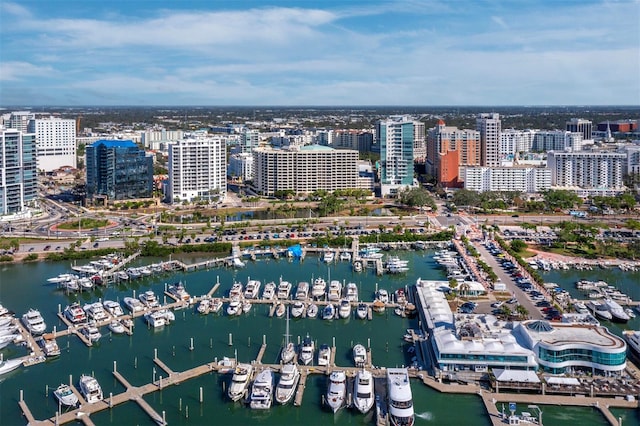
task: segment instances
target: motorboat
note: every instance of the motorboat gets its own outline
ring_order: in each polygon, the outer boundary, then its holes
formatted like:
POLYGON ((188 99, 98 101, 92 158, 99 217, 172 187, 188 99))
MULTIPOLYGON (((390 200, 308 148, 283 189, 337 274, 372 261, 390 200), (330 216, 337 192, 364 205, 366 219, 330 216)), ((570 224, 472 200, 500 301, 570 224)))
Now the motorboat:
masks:
POLYGON ((331 351, 330 347, 326 344, 321 344, 318 353, 318 365, 321 366, 328 366, 330 362, 331 355, 331 351))
POLYGON ((144 306, 141 301, 132 297, 124 297, 123 302, 126 308, 134 314, 138 312, 142 312, 144 310, 144 306))
POLYGON ((275 315, 278 317, 283 317, 286 311, 286 307, 283 303, 279 303, 276 307, 275 311, 275 315))
POLYGON ((126 271, 118 271, 117 273, 116 271, 116 276, 119 280, 124 281, 130 280, 128 279, 130 278, 126 271))
POLYGON ((291 314, 294 318, 298 318, 302 316, 302 315, 305 311, 305 304, 301 301, 295 301, 291 308, 291 314))
POLYGON ((340 317, 341 318, 345 319, 350 317, 351 313, 351 303, 346 299, 342 299, 339 304, 338 313, 340 317))
POLYGON ((166 323, 166 319, 164 314, 159 311, 152 311, 144 314, 144 319, 151 327, 156 328, 163 327, 166 323))
POLYGON ((323 255, 323 262, 327 263, 331 263, 334 262, 335 258, 335 252, 332 250, 326 250, 323 255))
POLYGON ((15 342, 18 337, 21 335, 17 334, 9 334, 1 335, 0 338, 0 349, 2 349, 6 347, 10 344, 15 342))
POLYGON ((146 308, 151 309, 156 308, 160 306, 160 304, 157 297, 153 291, 149 290, 148 290, 143 293, 139 295, 139 298, 146 308))
POLYGON ((148 277, 152 275, 153 273, 153 269, 152 271, 151 267, 143 266, 138 268, 138 271, 142 277, 148 277))
POLYGON ((266 284, 265 283, 265 287, 262 296, 263 299, 267 300, 271 300, 275 298, 276 294, 276 285, 274 282, 270 282, 266 284))
POLYGON ((342 296, 342 284, 340 281, 336 280, 331 280, 329 285, 328 296, 328 300, 331 301, 338 301, 342 296))
POLYGON ((73 324, 79 324, 87 322, 87 315, 78 302, 74 302, 66 307, 63 313, 66 318, 73 324))
POLYGON ((282 363, 286 364, 292 362, 295 356, 296 351, 295 350, 295 346, 293 342, 290 342, 286 343, 281 352, 281 359, 282 363))
POLYGON ((72 280, 77 279, 80 277, 79 276, 75 274, 64 273, 54 277, 50 278, 45 281, 50 284, 59 284, 72 280))
POLYGON ((357 306, 356 313, 358 318, 361 319, 366 319, 368 315, 368 307, 366 303, 362 302, 360 302, 357 306))
POLYGON ((388 411, 390 424, 393 426, 412 426, 415 420, 409 376, 407 368, 387 368, 387 373, 388 411))
POLYGON ((353 262, 353 268, 355 272, 362 272, 363 270, 363 266, 362 261, 358 261, 360 260, 353 262))
POLYGON ((233 401, 238 401, 245 396, 246 392, 247 392, 253 371, 253 366, 250 364, 242 363, 237 365, 234 371, 230 385, 228 390, 228 394, 229 398, 233 401))
POLYGON ((371 372, 364 369, 362 369, 357 372, 354 382, 353 405, 363 414, 368 413, 372 408, 375 401, 374 386, 374 381, 371 372))
POLYGON ((375 299, 372 305, 372 309, 373 311, 378 313, 382 313, 385 311, 386 305, 385 303, 378 299, 375 299))
POLYGON ((53 357, 58 356, 62 353, 56 341, 55 338, 46 339, 44 337, 38 340, 38 344, 46 357, 53 357))
POLYGON ((242 283, 238 282, 234 282, 229 292, 229 298, 238 298, 242 297, 244 287, 242 283))
POLYGON ((84 306, 84 310, 88 317, 88 319, 96 322, 100 322, 109 318, 101 302, 96 302, 94 303, 89 303, 84 306))
POLYGON ((409 270, 408 266, 408 261, 402 260, 396 256, 389 256, 385 264, 385 269, 390 273, 403 273, 409 270))
POLYGON ((101 401, 103 398, 103 393, 100 385, 94 377, 86 375, 81 375, 79 382, 79 389, 85 400, 89 403, 93 403, 101 401))
POLYGON ((240 300, 241 299, 235 298, 228 303, 227 310, 226 309, 227 315, 232 316, 240 315, 242 312, 242 304, 240 300))
POLYGON ((60 284, 60 287, 65 289, 68 292, 76 292, 80 290, 79 279, 78 277, 78 279, 74 279, 72 280, 66 281, 60 284))
POLYGON ((124 326, 120 321, 116 320, 114 320, 108 325, 109 329, 112 333, 119 334, 125 333, 126 330, 124 326))
POLYGON ((211 300, 210 312, 217 313, 219 313, 223 305, 223 303, 222 299, 218 298, 215 298, 211 300))
POLYGON ((336 310, 335 306, 333 304, 329 303, 323 308, 322 313, 322 319, 327 320, 329 320, 334 319, 336 310))
POLYGON ((29 309, 22 317, 22 322, 29 332, 33 335, 39 335, 43 334, 46 330, 46 324, 43 319, 39 311, 35 309, 29 309))
POLYGON ((308 298, 309 292, 309 283, 305 281, 303 281, 298 283, 298 285, 296 289, 295 298, 297 300, 304 301, 308 298))
POLYGON ((329 377, 329 381, 326 398, 326 402, 331 409, 335 413, 345 405, 346 399, 346 375, 344 371, 340 370, 336 370, 331 373, 329 377))
POLYGON ((625 339, 631 352, 634 354, 637 359, 640 359, 640 331, 626 330, 622 332, 625 339))
POLYGON ((91 290, 94 286, 94 282, 88 277, 82 277, 77 280, 77 284, 84 290, 91 290))
POLYGON ((356 344, 353 348, 353 355, 354 363, 356 367, 362 367, 366 364, 367 358, 367 352, 365 347, 361 344, 356 344))
POLYGON ((211 308, 212 299, 211 298, 207 296, 203 296, 200 300, 196 308, 196 311, 200 314, 206 315, 210 312, 211 308))
POLYGON ((56 388, 53 392, 55 397, 59 404, 70 407, 73 407, 77 405, 79 401, 75 393, 71 390, 70 385, 62 384, 56 388))
POLYGON ((242 313, 247 313, 251 310, 252 306, 252 304, 247 300, 246 300, 242 302, 242 313))
POLYGON ((251 409, 268 409, 271 407, 273 399, 274 381, 274 376, 273 372, 270 368, 266 368, 257 375, 251 388, 251 392, 249 398, 249 404, 251 409))
POLYGON ((275 400, 280 404, 287 404, 292 398, 295 393, 300 377, 300 373, 296 364, 284 364, 280 373, 280 378, 275 390, 275 400))
POLYGON ((340 252, 339 259, 342 261, 351 261, 352 256, 350 252, 345 250, 344 250, 340 252))
POLYGON ((235 257, 232 259, 232 263, 233 267, 238 268, 242 268, 246 265, 245 264, 239 257, 235 257))
POLYGON ((308 365, 312 363, 314 355, 315 350, 315 346, 313 341, 308 334, 303 340, 300 351, 300 362, 304 365, 308 365))
POLYGON ((170 294, 178 301, 181 301, 189 303, 191 299, 190 294, 186 290, 186 289, 181 281, 168 286, 167 291, 170 294))
POLYGON ((90 343, 94 343, 98 341, 102 336, 98 328, 95 324, 91 323, 84 326, 84 327, 80 328, 80 332, 90 343))
POLYGON ((612 315, 612 321, 620 323, 627 323, 630 318, 628 314, 625 311, 617 302, 610 298, 606 298, 603 302, 612 315))
POLYGON ((318 311, 319 310, 318 305, 314 304, 316 303, 311 303, 307 308, 306 316, 309 318, 313 318, 317 317, 318 311))
POLYGON ((586 306, 583 302, 577 302, 573 304, 573 307, 576 312, 581 314, 585 314, 589 313, 589 311, 586 306))
POLYGON ((103 302, 103 306, 107 312, 111 315, 116 318, 124 315, 124 312, 122 308, 119 303, 116 302, 111 300, 104 300, 103 302))
POLYGON ((311 291, 312 297, 316 299, 324 297, 326 289, 326 282, 323 278, 319 277, 313 281, 312 291, 311 289, 311 291))
POLYGON ((407 299, 406 298, 406 294, 403 288, 402 288, 395 290, 395 299, 396 303, 401 304, 402 304, 406 303, 407 299))
POLYGON ((348 301, 353 302, 359 301, 358 300, 358 289, 356 284, 352 282, 351 282, 347 284, 346 288, 345 297, 348 301))
MULTIPOLYGON (((3 316, 0 316, 0 327, 2 327, 13 322, 14 317, 13 316, 8 314, 4 314, 3 316)), ((7 308, 3 308, 2 306, 2 309, 6 309, 7 308)))
POLYGON ((2 375, 10 372, 20 367, 23 363, 24 362, 20 359, 15 359, 5 360, 3 354, 0 354, 0 375, 2 375))
POLYGON ((244 291, 244 297, 248 299, 256 299, 258 298, 261 285, 261 281, 248 279, 248 281, 244 291))
POLYGON ((278 286, 277 293, 277 298, 281 300, 288 299, 291 291, 292 285, 290 282, 281 280, 278 286))
POLYGON ((611 312, 607 306, 603 303, 598 301, 592 300, 587 303, 587 306, 593 313, 597 318, 611 321, 613 317, 611 312))
POLYGON ((131 279, 139 279, 142 275, 138 268, 129 268, 125 271, 130 278, 131 279))

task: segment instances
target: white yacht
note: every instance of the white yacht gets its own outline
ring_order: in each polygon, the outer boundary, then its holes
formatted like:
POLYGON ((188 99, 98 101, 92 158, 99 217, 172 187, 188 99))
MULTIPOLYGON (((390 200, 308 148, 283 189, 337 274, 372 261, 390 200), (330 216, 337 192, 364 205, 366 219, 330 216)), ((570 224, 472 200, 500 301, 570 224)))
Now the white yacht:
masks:
POLYGON ((367 358, 367 352, 365 347, 361 344, 356 344, 353 348, 353 356, 354 362, 356 367, 362 367, 366 364, 367 358))
POLYGON ((29 332, 33 335, 40 335, 44 333, 46 329, 46 325, 39 311, 35 309, 29 309, 22 317, 22 322, 29 332))
POLYGON ((38 344, 41 348, 43 352, 46 357, 51 357, 58 356, 62 353, 60 349, 55 338, 46 339, 42 338, 38 340, 38 344))
POLYGON ((353 268, 355 272, 362 272, 363 270, 363 266, 362 261, 358 260, 353 263, 353 268))
POLYGON ((640 358, 640 331, 626 330, 623 332, 623 336, 627 342, 628 346, 631 351, 636 357, 636 358, 640 358))
POLYGON ((328 298, 329 301, 338 301, 342 296, 342 284, 340 281, 336 280, 331 280, 329 285, 328 298))
POLYGON ((329 383, 327 391, 326 400, 327 403, 334 413, 341 409, 345 405, 346 397, 346 375, 344 371, 340 370, 337 370, 332 372, 329 378, 329 383))
POLYGON ((249 299, 253 299, 258 298, 261 285, 261 281, 248 279, 248 281, 244 291, 244 294, 245 298, 249 299))
POLYGON ((229 303, 226 310, 227 314, 227 315, 231 316, 240 315, 242 312, 242 302, 238 299, 240 298, 233 298, 229 303))
POLYGON ((8 373, 18 368, 22 365, 23 365, 23 360, 21 359, 15 359, 5 360, 3 354, 0 354, 0 375, 8 373))
POLYGON ((243 289, 244 287, 242 283, 238 282, 234 282, 229 292, 229 298, 233 299, 234 298, 240 298, 243 294, 243 289))
POLYGON ((54 395, 60 404, 65 406, 72 407, 77 405, 79 400, 75 394, 71 389, 69 385, 62 384, 53 391, 54 395))
POLYGON ((263 299, 267 300, 271 300, 275 298, 276 294, 276 284, 273 282, 268 282, 265 286, 262 296, 263 299))
POLYGON ((233 401, 239 401, 245 394, 247 392, 253 371, 253 366, 250 364, 245 364, 241 363, 236 366, 228 391, 229 398, 233 401))
POLYGON ((85 400, 89 403, 94 403, 103 400, 103 393, 100 385, 94 377, 86 375, 81 375, 79 383, 79 389, 85 400))
POLYGON ((342 299, 340 302, 338 310, 339 316, 344 319, 349 318, 351 314, 351 306, 350 302, 346 299, 342 299))
POLYGON ((298 301, 294 302, 291 308, 291 314, 294 318, 298 318, 301 317, 303 313, 304 313, 306 308, 305 304, 301 301, 298 301))
POLYGON ((358 300, 358 289, 356 284, 352 282, 351 282, 347 284, 346 289, 345 297, 348 301, 353 302, 359 301, 358 300))
POLYGON ((339 259, 342 261, 351 261, 352 256, 350 252, 346 250, 344 250, 340 252, 340 254, 339 259))
POLYGON ((588 302, 587 306, 593 313, 597 318, 611 321, 613 317, 611 312, 605 304, 601 302, 593 300, 588 302))
POLYGON ((211 309, 211 305, 212 301, 211 297, 207 296, 202 296, 204 297, 201 297, 199 302, 196 308, 196 311, 200 314, 205 315, 209 313, 211 309))
POLYGON ((329 303, 323 308, 322 313, 322 319, 326 320, 330 320, 335 318, 335 314, 336 310, 335 306, 333 304, 329 303))
POLYGON ((623 308, 616 302, 610 298, 604 299, 604 303, 609 310, 612 316, 612 321, 620 323, 627 323, 630 318, 623 308))
POLYGON ((95 324, 91 323, 86 325, 80 329, 80 333, 82 333, 87 340, 91 343, 97 342, 102 336, 98 328, 95 324))
POLYGON ((88 320, 85 312, 77 301, 66 307, 64 311, 64 316, 73 324, 77 324, 84 323, 88 320))
POLYGON ((101 302, 96 302, 94 303, 85 304, 84 309, 89 319, 96 322, 100 322, 109 318, 101 302))
POLYGON ((312 292, 311 290, 312 297, 317 299, 320 298, 324 297, 326 289, 326 282, 323 278, 319 277, 313 281, 312 292))
POLYGON ((298 283, 298 285, 296 289, 295 298, 297 300, 304 301, 308 298, 309 292, 309 283, 305 281, 303 281, 298 283))
POLYGON ((282 300, 287 299, 288 299, 291 291, 292 285, 290 282, 281 280, 278 286, 277 293, 277 298, 282 300))
POLYGON ((300 362, 304 365, 308 365, 312 363, 314 355, 315 350, 315 346, 313 341, 308 334, 303 340, 300 351, 300 362))
POLYGON ((323 262, 327 263, 331 263, 334 262, 335 258, 335 252, 332 250, 326 250, 323 255, 323 262))
POLYGON ((2 349, 6 347, 10 344, 16 342, 16 338, 17 339, 22 336, 18 334, 12 334, 12 332, 8 332, 8 334, 6 334, 0 335, 0 349, 2 349))
POLYGON ((156 328, 162 327, 166 324, 166 320, 165 316, 162 312, 158 311, 152 311, 144 314, 144 319, 151 327, 156 328))
POLYGON ((295 346, 292 341, 285 344, 286 345, 282 348, 281 355, 281 359, 282 363, 286 364, 292 362, 295 356, 296 351, 295 350, 295 346))
POLYGON ((403 273, 409 271, 408 265, 408 261, 402 260, 396 256, 389 256, 385 264, 385 269, 390 273, 403 273))
POLYGON ((130 311, 134 314, 138 312, 140 312, 144 310, 144 306, 141 301, 132 297, 124 297, 123 302, 125 306, 130 311))
POLYGON ((286 307, 284 303, 278 303, 275 310, 275 315, 280 318, 280 317, 284 316, 284 315, 286 311, 286 307))
POLYGON ((306 316, 309 318, 316 318, 319 310, 318 305, 314 304, 316 303, 310 303, 307 309, 306 316))
POLYGON ((374 387, 372 373, 363 369, 359 370, 354 381, 353 404, 362 414, 365 414, 371 410, 375 401, 374 387))
POLYGON ((270 368, 266 368, 257 375, 252 386, 249 401, 250 407, 253 409, 268 409, 272 406, 274 383, 274 376, 273 372, 270 368))
POLYGON ((300 373, 296 364, 285 364, 282 368, 279 380, 275 390, 275 400, 280 404, 285 404, 290 401, 295 393, 300 377, 300 373))
POLYGON ((124 325, 119 321, 117 320, 113 320, 109 325, 109 330, 113 333, 117 334, 121 334, 125 332, 126 331, 124 325))
POLYGON ((212 299, 210 307, 210 312, 217 313, 219 313, 223 305, 223 303, 222 299, 218 298, 213 298, 215 299, 212 299))
POLYGON ((409 376, 407 368, 387 368, 387 384, 389 421, 392 426, 412 426, 415 420, 409 376))
POLYGON ((182 282, 181 281, 168 286, 167 292, 173 296, 176 300, 185 302, 189 302, 191 298, 190 294, 187 292, 182 282))
POLYGON ((369 309, 366 303, 362 302, 360 302, 357 306, 356 313, 358 318, 361 319, 366 319, 368 315, 368 309, 369 309))
POLYGON ((148 290, 138 296, 141 302, 146 306, 144 307, 151 309, 151 308, 155 308, 160 306, 160 304, 157 297, 153 291, 149 290, 148 290))
POLYGON ((123 310, 119 303, 116 302, 111 300, 104 300, 103 302, 103 306, 109 314, 116 318, 125 314, 123 310))
POLYGON ((321 366, 328 366, 330 362, 331 352, 331 348, 326 344, 322 344, 319 349, 318 356, 318 365, 321 366))

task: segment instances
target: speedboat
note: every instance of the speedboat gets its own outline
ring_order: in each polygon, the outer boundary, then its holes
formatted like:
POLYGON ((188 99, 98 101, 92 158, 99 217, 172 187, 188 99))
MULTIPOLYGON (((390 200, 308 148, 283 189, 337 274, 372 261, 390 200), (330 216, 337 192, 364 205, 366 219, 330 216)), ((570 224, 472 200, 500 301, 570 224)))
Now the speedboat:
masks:
POLYGON ((75 394, 71 389, 69 385, 62 384, 53 391, 55 397, 61 405, 72 407, 77 405, 79 400, 75 394))
POLYGON ((378 289, 377 294, 377 299, 386 304, 387 303, 389 303, 389 294, 387 290, 385 289, 378 289))
POLYGON ((244 294, 245 298, 252 299, 258 298, 259 292, 261 286, 261 282, 257 280, 253 280, 249 279, 245 288, 244 294))
POLYGON ((291 314, 294 318, 298 318, 302 316, 302 315, 305 311, 305 304, 301 301, 296 301, 292 306, 291 310, 291 314))
POLYGON ((263 293, 262 298, 266 300, 271 300, 275 298, 276 294, 276 285, 274 282, 270 282, 266 284, 263 293))
POLYGON ((289 297, 292 286, 291 282, 281 280, 278 286, 277 293, 277 298, 282 300, 290 298, 289 297))
POLYGON ((3 354, 0 354, 0 375, 8 373, 20 367, 23 363, 24 362, 20 359, 16 359, 4 360, 4 358, 3 354))
POLYGON ((42 338, 38 340, 38 344, 41 348, 45 356, 50 357, 59 356, 61 353, 60 349, 55 338, 48 339, 42 338))
POLYGON ((335 413, 345 405, 346 397, 346 375, 344 371, 340 370, 337 370, 332 372, 329 378, 329 385, 328 385, 326 401, 329 406, 332 410, 335 413))
POLYGON ((29 332, 33 335, 40 335, 44 333, 46 329, 46 325, 39 311, 35 309, 31 309, 22 316, 22 322, 29 332))
POLYGON ((385 266, 387 271, 390 273, 403 273, 409 270, 408 266, 408 261, 404 260, 400 260, 397 256, 390 256, 387 261, 385 266))
POLYGON ((154 292, 150 290, 148 290, 138 296, 141 302, 145 305, 145 307, 150 309, 155 308, 160 306, 160 304, 154 292))
POLYGON ((120 271, 116 272, 116 275, 119 280, 123 280, 124 281, 129 280, 130 277, 129 276, 126 271, 120 271))
POLYGON ((176 300, 185 302, 189 302, 191 298, 190 294, 186 290, 182 282, 178 282, 172 285, 169 285, 167 290, 169 294, 171 294, 176 300))
POLYGON ((81 375, 79 383, 80 391, 87 403, 94 403, 103 400, 103 393, 100 385, 94 377, 86 375, 81 375))
POLYGON ((409 376, 407 368, 387 368, 387 377, 388 409, 390 424, 394 426, 412 426, 415 420, 409 376))
POLYGON ((227 307, 227 315, 232 316, 240 315, 242 312, 242 304, 238 298, 235 298, 230 301, 228 306, 227 307))
POLYGON ((335 252, 331 250, 326 250, 324 253, 323 258, 323 262, 328 263, 332 263, 335 259, 335 252))
POLYGON ((281 352, 281 359, 282 363, 286 364, 292 362, 295 356, 295 346, 292 342, 288 342, 283 348, 281 352))
POLYGON ((353 348, 353 356, 354 362, 356 367, 362 367, 366 364, 367 356, 367 352, 365 347, 361 344, 356 344, 353 348))
POLYGON ((166 323, 166 319, 164 314, 158 311, 152 311, 144 314, 144 319, 151 327, 156 328, 163 327, 166 323))
POLYGON ((251 310, 252 306, 252 305, 249 301, 245 300, 242 304, 242 313, 247 313, 251 310))
POLYGON ((330 362, 331 354, 331 348, 326 344, 322 344, 319 349, 318 358, 318 365, 321 366, 328 366, 330 362))
POLYGON ((132 297, 124 297, 123 302, 124 304, 132 313, 141 312, 144 310, 144 306, 141 301, 132 297))
POLYGON ((330 303, 323 308, 322 313, 322 319, 329 320, 333 319, 335 316, 336 309, 334 305, 330 303))
POLYGON ((66 307, 64 311, 64 316, 73 324, 77 324, 84 323, 88 320, 85 312, 77 301, 66 307))
POLYGON ((279 303, 276 308, 275 313, 277 317, 281 317, 285 315, 286 309, 285 305, 283 303, 279 303))
POLYGON ((350 302, 346 299, 342 299, 340 302, 338 310, 339 316, 344 319, 349 318, 351 313, 351 306, 350 302))
POLYGON ((286 404, 291 400, 294 394, 300 378, 300 373, 296 364, 285 364, 282 368, 280 376, 275 392, 275 400, 280 404, 286 404))
POLYGON ((304 365, 308 365, 312 363, 315 350, 315 346, 313 341, 308 334, 303 340, 301 347, 300 354, 300 362, 304 365))
POLYGON ((325 294, 326 288, 326 282, 323 278, 319 277, 313 281, 312 292, 311 290, 312 296, 312 297, 318 299, 318 298, 322 298, 325 294))
POLYGON ((356 311, 357 317, 360 319, 366 319, 368 314, 368 307, 366 303, 362 302, 358 304, 356 311))
POLYGON ((295 299, 303 301, 307 299, 309 294, 309 283, 304 281, 300 282, 299 281, 297 288, 296 287, 295 299))
POLYGON ((354 381, 353 404, 363 415, 370 411, 373 406, 375 399, 372 373, 364 369, 359 370, 354 381))
POLYGON ((122 308, 119 303, 116 302, 111 300, 104 300, 103 302, 103 306, 106 310, 110 314, 114 317, 118 317, 124 315, 124 310, 123 312, 122 308))
POLYGON ((268 409, 271 407, 273 399, 274 377, 273 371, 269 368, 266 368, 257 375, 252 386, 249 401, 250 407, 253 409, 268 409))
POLYGON ((331 301, 338 301, 340 298, 342 294, 342 284, 340 281, 336 280, 331 280, 330 285, 329 283, 328 300, 331 301))
POLYGON ((351 282, 347 284, 345 297, 348 301, 352 302, 356 302, 358 299, 358 289, 356 284, 352 282, 351 282))
POLYGON ((102 336, 98 328, 95 324, 88 324, 86 325, 80 329, 80 333, 91 343, 97 342, 101 337, 102 336))
POLYGON ((109 327, 110 331, 116 334, 121 334, 125 332, 125 328, 123 324, 119 321, 115 320, 110 323, 108 327, 109 327))
POLYGON ((361 261, 355 261, 353 264, 353 268, 355 272, 362 272, 363 268, 363 265, 361 261))
POLYGON ((253 366, 251 364, 247 364, 241 363, 236 366, 228 391, 229 398, 233 401, 238 401, 244 396, 247 391, 253 370, 253 366))
POLYGON ((314 318, 317 316, 318 312, 318 305, 314 304, 316 303, 312 303, 308 306, 307 310, 306 315, 308 318, 314 318))

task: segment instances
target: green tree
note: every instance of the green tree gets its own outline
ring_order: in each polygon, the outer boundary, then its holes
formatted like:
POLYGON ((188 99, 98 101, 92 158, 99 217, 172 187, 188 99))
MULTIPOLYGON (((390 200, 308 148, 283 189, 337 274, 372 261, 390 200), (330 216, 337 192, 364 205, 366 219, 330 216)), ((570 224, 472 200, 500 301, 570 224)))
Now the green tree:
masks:
POLYGON ((565 190, 548 190, 543 193, 544 198, 545 202, 549 209, 569 209, 573 208, 577 205, 582 201, 580 197, 571 191, 565 190))
POLYGON ((510 245, 513 250, 517 252, 520 252, 527 248, 527 244, 522 240, 518 239, 516 239, 512 241, 510 245))
POLYGON ((431 208, 432 210, 436 210, 436 206, 435 202, 426 189, 419 187, 409 188, 403 190, 400 194, 400 202, 410 207, 422 207, 426 206, 431 208))

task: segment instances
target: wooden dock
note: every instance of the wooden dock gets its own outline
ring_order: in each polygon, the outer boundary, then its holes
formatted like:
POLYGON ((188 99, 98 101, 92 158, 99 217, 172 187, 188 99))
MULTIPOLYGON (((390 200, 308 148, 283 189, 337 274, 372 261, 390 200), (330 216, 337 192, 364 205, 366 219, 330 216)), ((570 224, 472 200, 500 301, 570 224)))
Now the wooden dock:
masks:
POLYGON ((296 391, 294 399, 294 406, 301 406, 303 397, 306 386, 306 382, 309 372, 309 368, 305 369, 301 369, 301 374, 296 391))

